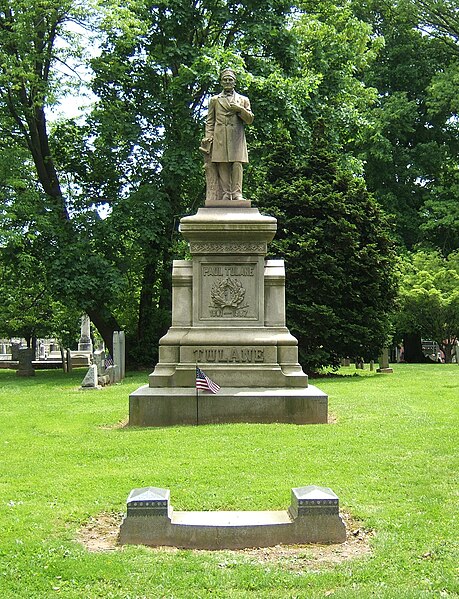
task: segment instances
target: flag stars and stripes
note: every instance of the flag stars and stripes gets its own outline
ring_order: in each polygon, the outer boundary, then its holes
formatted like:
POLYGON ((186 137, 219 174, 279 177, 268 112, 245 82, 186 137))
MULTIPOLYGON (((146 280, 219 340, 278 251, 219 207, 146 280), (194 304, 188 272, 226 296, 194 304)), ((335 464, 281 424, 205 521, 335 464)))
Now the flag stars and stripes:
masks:
POLYGON ((220 390, 220 386, 213 381, 198 367, 196 367, 196 389, 207 390, 215 394, 220 390))

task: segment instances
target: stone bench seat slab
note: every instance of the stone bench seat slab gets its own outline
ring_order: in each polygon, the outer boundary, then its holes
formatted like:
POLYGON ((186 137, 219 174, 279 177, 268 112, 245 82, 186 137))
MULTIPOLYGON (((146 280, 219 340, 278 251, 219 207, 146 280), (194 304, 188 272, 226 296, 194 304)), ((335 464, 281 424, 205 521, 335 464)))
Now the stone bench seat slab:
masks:
POLYGON ((171 520, 172 524, 180 525, 205 527, 227 527, 250 526, 265 526, 281 524, 290 524, 292 521, 287 511, 195 511, 197 512, 173 511, 171 520))

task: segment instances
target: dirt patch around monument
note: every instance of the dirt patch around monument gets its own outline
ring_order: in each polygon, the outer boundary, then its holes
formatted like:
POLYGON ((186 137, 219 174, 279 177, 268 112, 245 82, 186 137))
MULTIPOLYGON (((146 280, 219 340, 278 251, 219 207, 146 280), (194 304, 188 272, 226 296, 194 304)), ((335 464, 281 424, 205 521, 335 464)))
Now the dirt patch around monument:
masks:
MULTIPOLYGON (((321 545, 311 544, 286 546, 280 545, 272 547, 220 551, 211 553, 222 555, 222 560, 219 564, 220 568, 233 567, 238 563, 242 557, 255 564, 274 564, 293 571, 324 569, 350 560, 364 557, 371 554, 370 540, 374 535, 373 531, 364 529, 359 522, 352 518, 349 514, 341 513, 347 532, 347 539, 343 544, 321 545)), ((118 544, 119 529, 124 513, 102 513, 92 518, 78 531, 77 539, 89 552, 97 552, 122 551, 123 547, 118 544)), ((181 550, 173 547, 148 548, 154 552, 161 552, 174 553, 181 550)), ((203 550, 192 550, 199 554, 203 550)))
POLYGON ((328 414, 328 418, 327 423, 330 424, 337 424, 338 420, 337 416, 334 414, 329 412, 328 414))
POLYGON ((108 430, 119 429, 127 428, 129 424, 129 418, 127 417, 113 424, 107 424, 99 425, 98 429, 99 428, 104 430, 108 430))

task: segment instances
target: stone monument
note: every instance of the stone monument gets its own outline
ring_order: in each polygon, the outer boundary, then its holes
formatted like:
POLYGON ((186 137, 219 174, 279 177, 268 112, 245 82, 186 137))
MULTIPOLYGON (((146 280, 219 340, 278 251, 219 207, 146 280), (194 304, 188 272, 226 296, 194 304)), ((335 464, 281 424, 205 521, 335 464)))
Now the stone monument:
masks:
POLYGON ((103 388, 99 385, 98 380, 98 370, 96 364, 90 365, 88 370, 78 390, 92 390, 96 389, 99 390, 103 388))
POLYGON ((292 489, 290 507, 284 511, 229 511, 181 512, 175 511, 170 503, 170 490, 156 487, 134 488, 127 499, 127 513, 120 527, 119 541, 121 545, 130 544, 141 544, 149 546, 171 546, 191 549, 220 550, 311 543, 329 544, 346 542, 346 529, 339 513, 339 498, 330 488, 311 485, 292 489))
POLYGON ((379 357, 379 368, 377 368, 376 372, 381 373, 388 374, 393 373, 393 369, 390 367, 389 358, 389 351, 387 347, 385 347, 382 351, 380 356, 379 357))
POLYGON ((90 335, 90 319, 88 315, 84 314, 81 319, 80 337, 78 345, 78 352, 88 352, 92 354, 93 348, 92 341, 90 335))
POLYGON ((200 146, 205 156, 207 188, 205 206, 195 214, 180 219, 180 231, 189 244, 192 260, 174 260, 172 275, 172 325, 159 344, 159 361, 145 386, 141 387, 130 396, 129 424, 135 426, 160 426, 180 424, 248 422, 327 423, 328 397, 311 384, 298 362, 297 340, 288 331, 285 320, 285 272, 283 260, 266 260, 267 246, 276 233, 277 223, 275 218, 263 215, 242 197, 242 163, 248 161, 243 127, 254 120, 248 99, 234 92, 235 76, 231 70, 225 69, 222 75, 223 92, 210 100, 205 137, 200 146), (195 394, 196 364, 222 388, 217 394, 195 394))
POLYGON ((90 334, 91 330, 91 325, 89 316, 86 313, 81 317, 80 336, 78 344, 78 351, 71 351, 71 367, 88 367, 91 365, 93 357, 93 345, 90 334))
POLYGON ((35 351, 31 348, 18 348, 18 369, 15 375, 24 377, 35 376, 35 370, 32 362, 33 362, 35 355, 35 351))

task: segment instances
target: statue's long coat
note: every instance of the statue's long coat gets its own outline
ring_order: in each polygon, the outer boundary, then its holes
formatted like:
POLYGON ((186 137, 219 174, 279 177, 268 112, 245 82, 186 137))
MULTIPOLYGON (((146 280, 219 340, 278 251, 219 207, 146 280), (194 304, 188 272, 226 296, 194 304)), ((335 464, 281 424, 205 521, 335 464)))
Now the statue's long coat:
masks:
MULTIPOLYGON (((214 96, 210 99, 206 123, 206 137, 213 140, 211 154, 211 162, 235 162, 248 163, 248 155, 244 127, 244 122, 240 116, 230 110, 228 97, 222 92, 221 94, 214 96)), ((245 109, 250 114, 251 118, 250 123, 254 118, 251 112, 250 103, 248 98, 234 92, 233 96, 231 100, 245 109)))

